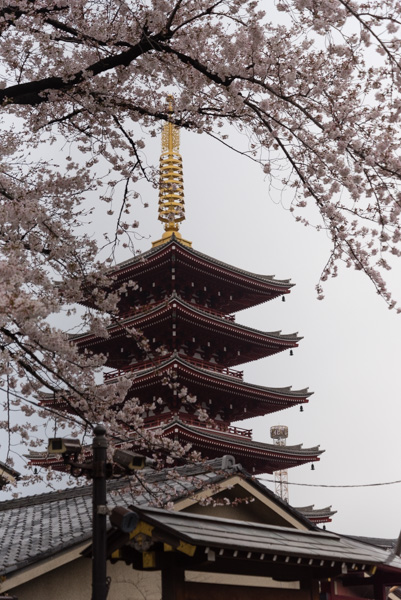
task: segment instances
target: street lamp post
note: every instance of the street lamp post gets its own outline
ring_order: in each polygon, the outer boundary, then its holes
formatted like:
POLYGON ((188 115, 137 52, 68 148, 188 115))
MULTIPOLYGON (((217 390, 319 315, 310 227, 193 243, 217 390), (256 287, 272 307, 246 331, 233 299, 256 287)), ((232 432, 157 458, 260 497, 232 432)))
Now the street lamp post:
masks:
MULTIPOLYGON (((92 458, 90 462, 78 462, 78 455, 83 451, 80 442, 74 438, 49 438, 48 450, 49 454, 62 455, 64 463, 70 467, 72 474, 76 476, 85 475, 93 479, 92 560, 92 600, 106 600, 109 586, 106 572, 107 558, 107 516, 109 512, 107 506, 106 479, 113 476, 113 463, 107 462, 107 453, 108 443, 106 437, 106 427, 102 424, 98 424, 93 428, 92 458)), ((113 461, 117 466, 119 477, 123 472, 127 475, 138 469, 143 469, 148 463, 144 456, 135 452, 119 449, 114 452, 113 461)), ((135 529, 138 519, 137 514, 123 507, 116 507, 111 511, 110 518, 112 526, 120 529, 125 532, 129 532, 135 529)))
POLYGON ((92 567, 92 600, 106 600, 107 594, 107 578, 106 571, 107 559, 106 542, 107 524, 106 520, 107 514, 106 484, 107 454, 107 448, 106 429, 103 425, 99 424, 94 427, 93 450, 93 533, 92 540, 93 544, 92 567))

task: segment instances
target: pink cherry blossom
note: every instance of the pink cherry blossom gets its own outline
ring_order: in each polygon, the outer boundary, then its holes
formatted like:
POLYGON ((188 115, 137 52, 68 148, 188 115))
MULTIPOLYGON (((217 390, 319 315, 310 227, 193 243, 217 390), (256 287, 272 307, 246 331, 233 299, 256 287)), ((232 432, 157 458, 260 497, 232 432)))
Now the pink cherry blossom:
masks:
MULTIPOLYGON (((152 448, 161 442, 142 428, 143 410, 136 399, 126 399, 131 380, 123 377, 114 385, 99 385, 105 357, 79 352, 67 333, 57 326, 59 315, 70 314, 84 301, 97 309, 83 309, 79 317, 82 327, 106 338, 108 325, 116 316, 117 293, 108 293, 109 276, 105 265, 113 261, 118 244, 131 249, 138 222, 132 212, 132 200, 139 197, 138 180, 157 187, 157 168, 144 160, 147 138, 158 135, 159 124, 169 119, 166 94, 174 93, 176 125, 211 136, 231 146, 230 128, 249 135, 248 158, 259 162, 269 182, 292 192, 291 212, 302 225, 326 230, 332 241, 332 250, 317 286, 318 298, 324 298, 323 282, 337 275, 339 262, 365 273, 389 307, 401 311, 386 282, 386 274, 401 253, 401 132, 400 128, 401 106, 401 3, 397 0, 276 0, 275 4, 246 0, 151 0, 142 3, 136 0, 22 0, 0 3, 0 272, 0 379, 6 392, 5 413, 1 426, 34 446, 46 443, 36 433, 33 421, 10 420, 12 405, 35 406, 44 393, 55 395, 61 411, 41 411, 57 431, 71 427, 84 436, 95 421, 105 421, 111 433, 119 431, 123 420, 152 448), (88 211, 84 198, 95 192, 108 217, 104 234, 110 253, 109 262, 99 259, 99 247, 87 233, 86 223, 95 207, 88 211), (64 416, 68 404, 72 417, 64 416)), ((171 372, 164 384, 178 390, 182 401, 197 404, 190 390, 183 390, 171 372)), ((132 329, 128 332, 147 354, 153 350, 140 333, 132 329)), ((164 451, 175 455, 189 452, 166 441, 164 451)))

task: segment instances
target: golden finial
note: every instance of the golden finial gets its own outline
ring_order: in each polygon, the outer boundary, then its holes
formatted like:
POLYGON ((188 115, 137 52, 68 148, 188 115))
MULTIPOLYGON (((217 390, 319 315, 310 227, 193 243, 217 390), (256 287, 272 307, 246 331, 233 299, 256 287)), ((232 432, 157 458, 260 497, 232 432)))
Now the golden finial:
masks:
MULTIPOLYGON (((153 247, 160 245, 168 241, 174 236, 187 246, 192 246, 191 242, 184 240, 179 232, 179 223, 185 219, 184 197, 183 174, 182 160, 179 150, 179 128, 169 120, 164 126, 162 132, 162 152, 160 158, 159 206, 159 215, 158 219, 164 223, 165 232, 161 239, 152 243, 153 247)), ((168 95, 168 111, 170 115, 170 120, 173 113, 173 97, 168 95)))

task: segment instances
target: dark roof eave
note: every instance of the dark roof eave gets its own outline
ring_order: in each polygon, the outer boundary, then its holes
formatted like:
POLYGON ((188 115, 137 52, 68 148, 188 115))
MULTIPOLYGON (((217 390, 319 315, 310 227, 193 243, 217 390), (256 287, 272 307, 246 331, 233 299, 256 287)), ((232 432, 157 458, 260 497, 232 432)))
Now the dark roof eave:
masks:
POLYGON ((276 279, 272 276, 261 275, 250 272, 225 263, 182 244, 177 238, 173 238, 165 244, 152 248, 141 254, 121 263, 110 269, 110 273, 117 276, 118 272, 131 266, 135 266, 148 258, 152 257, 164 251, 170 246, 176 244, 188 254, 204 260, 206 262, 217 265, 231 272, 236 275, 242 275, 265 284, 269 283, 275 287, 284 288, 281 290, 277 290, 279 294, 286 289, 296 286, 288 280, 280 280, 276 279))
MULTIPOLYGON (((132 376, 137 377, 145 375, 154 372, 155 374, 160 371, 160 369, 168 367, 172 362, 178 362, 185 367, 201 373, 221 380, 228 383, 232 383, 253 389, 262 391, 266 391, 269 393, 284 396, 291 400, 293 398, 308 398, 315 392, 309 392, 307 388, 299 390, 292 390, 290 386, 279 388, 272 388, 255 384, 251 384, 216 371, 210 371, 194 365, 185 361, 185 360, 177 355, 178 356, 170 357, 163 363, 161 363, 154 367, 150 367, 141 371, 131 372, 132 376)), ((130 372, 127 372, 126 376, 130 377, 130 372)), ((108 381, 111 383, 115 379, 108 381)))
POLYGON ((198 427, 189 425, 175 416, 170 422, 162 426, 158 426, 159 429, 166 430, 171 427, 178 424, 181 427, 199 435, 203 433, 205 438, 209 437, 221 441, 227 441, 241 443, 242 445, 251 447, 257 449, 284 454, 295 457, 302 457, 319 456, 325 452, 325 450, 320 450, 320 446, 316 446, 311 448, 302 448, 302 445, 288 446, 279 446, 275 444, 268 444, 261 442, 254 441, 244 437, 236 437, 228 435, 221 435, 207 428, 198 427))
POLYGON ((253 334, 281 342, 289 342, 288 348, 292 347, 291 344, 296 344, 303 339, 303 336, 299 336, 297 332, 289 334, 282 334, 281 331, 266 332, 237 323, 228 321, 224 318, 206 311, 202 311, 201 307, 196 306, 186 302, 177 296, 171 296, 168 299, 149 307, 148 311, 144 311, 137 314, 134 313, 121 320, 118 324, 114 323, 108 326, 107 330, 109 333, 109 337, 102 337, 96 336, 88 332, 70 335, 69 339, 77 343, 87 341, 97 342, 110 339, 113 332, 123 331, 127 325, 132 325, 144 318, 148 319, 153 315, 157 315, 161 309, 168 309, 171 302, 176 302, 194 313, 211 320, 220 325, 236 330, 240 333, 249 334, 253 334))

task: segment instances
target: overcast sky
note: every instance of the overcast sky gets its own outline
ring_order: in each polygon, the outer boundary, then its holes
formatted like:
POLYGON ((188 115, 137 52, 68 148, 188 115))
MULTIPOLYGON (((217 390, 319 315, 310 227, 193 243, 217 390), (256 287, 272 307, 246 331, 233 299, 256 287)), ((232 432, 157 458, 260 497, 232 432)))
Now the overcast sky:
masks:
MULTIPOLYGON (((289 486, 290 504, 297 506, 315 504, 316 508, 332 505, 338 512, 329 528, 340 532, 374 536, 397 537, 401 526, 401 484, 357 488, 334 488, 318 486, 346 486, 382 483, 401 479, 401 470, 399 465, 400 445, 398 430, 401 412, 399 405, 399 376, 401 316, 388 310, 367 279, 360 273, 343 268, 338 277, 326 284, 326 300, 316 300, 315 286, 329 253, 330 243, 324 232, 318 233, 295 222, 288 208, 289 198, 270 189, 259 166, 202 136, 182 132, 181 148, 184 164, 184 180, 187 218, 180 228, 184 238, 191 240, 195 249, 236 266, 255 272, 291 279, 297 285, 283 303, 280 298, 237 314, 238 322, 266 331, 299 332, 304 338, 292 357, 286 352, 244 366, 244 380, 268 386, 291 386, 295 389, 307 387, 314 393, 303 413, 296 407, 265 417, 241 422, 241 426, 253 428, 255 440, 270 442, 270 426, 283 423, 289 427, 288 444, 320 445, 325 451, 314 471, 307 465, 289 470, 289 483, 312 484, 318 487, 289 486)), ((136 211, 141 221, 140 232, 154 240, 160 237, 163 227, 157 220, 157 190, 146 192, 149 209, 136 211)), ((391 274, 392 281, 400 281, 401 261, 391 274)), ((137 247, 144 251, 150 247, 152 241, 145 239, 137 247)), ((152 154, 160 151, 156 143, 147 150, 152 154)), ((274 489, 274 484, 267 482, 268 487, 274 489)))
MULTIPOLYGON (((289 426, 288 444, 320 445, 325 451, 314 471, 307 465, 289 470, 289 504, 300 506, 314 504, 316 508, 332 505, 338 512, 329 528, 343 533, 396 538, 401 528, 401 484, 356 488, 332 488, 323 486, 346 486, 383 483, 401 479, 400 454, 398 429, 401 411, 399 407, 399 371, 401 328, 401 316, 389 311, 364 275, 344 268, 338 277, 326 284, 326 300, 316 300, 315 286, 330 252, 330 243, 323 231, 319 233, 296 223, 288 209, 290 199, 284 194, 270 189, 259 166, 205 136, 182 132, 181 148, 184 164, 184 182, 187 219, 181 226, 183 237, 192 241, 195 249, 246 270, 292 280, 297 285, 283 303, 280 298, 237 314, 238 322, 266 331, 299 332, 304 338, 291 358, 288 351, 244 366, 244 379, 252 383, 274 387, 293 385, 294 390, 307 387, 314 393, 302 414, 297 407, 264 417, 241 422, 240 426, 252 428, 256 440, 270 442, 270 426, 280 424, 289 426), (295 486, 290 483, 310 484, 318 487, 295 486)), ((138 200, 132 216, 140 220, 139 234, 144 238, 136 242, 137 250, 146 251, 151 247, 151 241, 161 237, 162 225, 157 219, 158 192, 149 186, 142 188, 142 201, 150 205, 145 210, 138 200)), ((158 160, 161 140, 150 140, 145 153, 150 163, 158 160)), ((94 221, 91 228, 97 233, 114 228, 110 218, 94 221)), ((394 282, 400 282, 401 261, 390 275, 394 282)), ((24 494, 46 491, 44 484, 23 490, 24 494)), ((127 252, 119 254, 119 261, 128 258, 127 252)), ((274 483, 266 482, 267 486, 274 490, 274 483)), ((93 195, 89 202, 99 204, 93 195)))
MULTIPOLYGON (((288 209, 290 199, 278 191, 271 191, 260 167, 202 135, 182 133, 181 148, 184 164, 184 180, 187 218, 180 228, 184 238, 191 240, 195 249, 221 260, 253 272, 274 275, 280 279, 290 278, 296 285, 284 303, 279 299, 237 314, 238 322, 266 331, 299 332, 304 338, 292 357, 286 352, 244 366, 244 380, 271 387, 292 385, 294 389, 308 387, 314 393, 302 414, 297 407, 261 418, 240 422, 241 426, 253 428, 254 439, 270 443, 270 426, 280 424, 289 426, 288 444, 304 443, 304 447, 320 445, 325 451, 314 471, 307 465, 289 470, 289 482, 313 485, 317 487, 289 486, 290 505, 299 506, 314 504, 316 508, 332 505, 338 512, 329 528, 339 532, 372 536, 397 537, 401 527, 401 483, 368 487, 333 487, 383 483, 401 480, 399 427, 401 419, 399 383, 400 363, 401 316, 388 310, 367 279, 360 273, 342 268, 339 277, 326 284, 326 300, 316 300, 315 285, 329 255, 330 243, 324 232, 318 233, 295 222, 288 209)), ((140 221, 139 233, 145 238, 137 241, 137 248, 146 252, 151 246, 151 241, 160 238, 163 227, 157 219, 157 190, 142 188, 144 202, 150 203, 146 210, 139 203, 132 215, 140 221)), ((146 152, 150 162, 158 161, 161 140, 150 140, 146 152)), ((390 275, 401 299, 401 260, 390 275)), ((113 228, 111 220, 93 223, 96 233, 113 228)), ((119 259, 128 258, 122 252, 119 259)))

